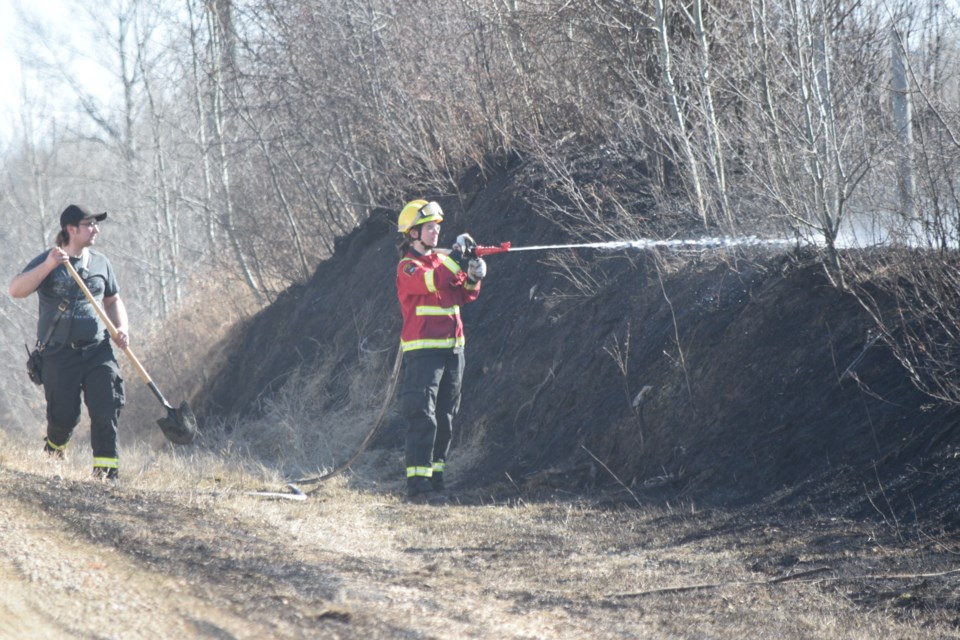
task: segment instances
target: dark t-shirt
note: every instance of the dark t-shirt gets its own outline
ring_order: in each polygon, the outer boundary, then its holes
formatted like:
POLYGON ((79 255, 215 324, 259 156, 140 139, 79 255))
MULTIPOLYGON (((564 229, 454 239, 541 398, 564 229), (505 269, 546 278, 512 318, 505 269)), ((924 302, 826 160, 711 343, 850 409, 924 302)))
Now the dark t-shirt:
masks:
MULTIPOLYGON (((105 338, 108 330, 64 266, 60 265, 42 281, 37 290, 39 300, 38 339, 45 337, 51 323, 55 321, 59 305, 66 299, 70 304, 57 323, 49 341, 50 345, 95 341, 105 338)), ((89 256, 85 267, 81 258, 71 258, 71 263, 81 276, 93 296, 102 308, 104 297, 111 297, 119 294, 119 289, 111 263, 102 253, 88 249, 89 256)), ((50 252, 46 251, 36 257, 23 270, 29 271, 43 262, 50 252)))

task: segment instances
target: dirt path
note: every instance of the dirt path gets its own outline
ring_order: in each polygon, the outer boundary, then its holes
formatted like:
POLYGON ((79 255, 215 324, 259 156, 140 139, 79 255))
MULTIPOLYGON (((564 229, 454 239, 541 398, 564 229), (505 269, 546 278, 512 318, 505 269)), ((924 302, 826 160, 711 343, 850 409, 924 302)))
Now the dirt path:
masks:
MULTIPOLYGON (((74 637, 266 637, 268 629, 243 619, 233 612, 216 607, 193 595, 187 582, 144 566, 112 545, 87 538, 71 527, 72 523, 32 509, 19 500, 12 500, 9 486, 0 505, 0 546, 4 551, 4 561, 0 569, 0 582, 4 596, 0 611, 0 624, 4 637, 46 639, 74 637)), ((107 492, 105 488, 93 486, 88 493, 107 492)))
POLYGON ((580 501, 494 501, 482 495, 440 506, 405 504, 390 492, 350 490, 341 483, 323 488, 304 502, 273 502, 225 491, 164 492, 124 485, 114 489, 89 481, 68 481, 0 469, 0 589, 0 636, 42 638, 446 638, 834 637, 839 638, 940 638, 957 636, 960 609, 949 579, 873 582, 840 578, 868 571, 927 572, 951 568, 949 552, 881 544, 877 529, 842 521, 812 522, 807 531, 733 514, 602 509, 580 501), (810 578, 762 586, 749 584, 825 566, 810 578), (656 591, 684 585, 715 585, 678 592, 656 591))
MULTIPOLYGON (((0 621, 3 625, 5 634, 11 637, 28 637, 33 634, 40 638, 55 637, 53 627, 40 611, 33 609, 39 601, 35 594, 28 594, 27 584, 5 559, 0 567, 0 590, 4 595, 3 600, 0 604, 0 621)), ((6 536, 2 542, 4 549, 8 548, 6 536)))

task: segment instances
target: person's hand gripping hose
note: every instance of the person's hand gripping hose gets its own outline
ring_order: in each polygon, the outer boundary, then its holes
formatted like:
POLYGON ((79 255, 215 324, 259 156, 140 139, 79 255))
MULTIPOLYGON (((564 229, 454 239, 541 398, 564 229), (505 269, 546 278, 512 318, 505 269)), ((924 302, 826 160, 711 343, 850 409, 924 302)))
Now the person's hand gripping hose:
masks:
POLYGON ((467 275, 468 279, 473 282, 478 282, 486 276, 487 272, 487 266, 485 261, 481 258, 473 258, 468 262, 467 275))

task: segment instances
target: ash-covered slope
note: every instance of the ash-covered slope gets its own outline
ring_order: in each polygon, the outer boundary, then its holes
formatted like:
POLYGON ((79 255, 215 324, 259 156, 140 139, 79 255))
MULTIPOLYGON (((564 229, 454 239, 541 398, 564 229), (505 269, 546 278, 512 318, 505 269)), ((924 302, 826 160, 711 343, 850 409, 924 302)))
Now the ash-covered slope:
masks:
MULTIPOLYGON (((543 252, 511 253, 488 257, 489 273, 480 300, 462 309, 468 335, 465 390, 449 475, 462 487, 488 486, 511 478, 510 486, 555 486, 584 491, 597 487, 629 487, 635 496, 731 504, 771 497, 800 506, 815 499, 822 508, 876 516, 877 495, 888 509, 949 528, 960 528, 953 497, 960 490, 958 413, 930 407, 881 343, 870 341, 870 322, 855 301, 831 287, 811 256, 751 249, 751 254, 715 251, 681 255, 635 251, 552 254, 568 262, 566 275, 543 252), (458 470, 456 448, 467 441, 481 444, 480 462, 458 470)), ((395 211, 378 211, 369 222, 338 242, 335 255, 320 265, 309 284, 293 288, 234 333, 227 363, 195 402, 201 414, 250 414, 296 368, 324 354, 339 353, 341 368, 356 367, 362 348, 396 346, 400 321, 395 292, 395 211)), ((572 242, 558 227, 530 212, 516 193, 510 170, 465 181, 466 201, 440 200, 447 215, 441 241, 467 230, 483 245, 510 240, 517 246, 572 242)), ((378 444, 398 447, 396 432, 378 444)))

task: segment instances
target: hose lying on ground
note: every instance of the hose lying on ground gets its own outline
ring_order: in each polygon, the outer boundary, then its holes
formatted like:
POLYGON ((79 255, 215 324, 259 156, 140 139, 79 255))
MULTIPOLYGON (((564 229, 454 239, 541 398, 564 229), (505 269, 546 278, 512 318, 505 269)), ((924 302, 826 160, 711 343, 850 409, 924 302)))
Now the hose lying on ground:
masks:
MULTIPOLYGON (((317 476, 298 479, 290 482, 287 486, 294 495, 313 493, 318 487, 302 492, 297 485, 319 484, 338 475, 351 466, 368 447, 380 429, 396 388, 402 361, 403 351, 398 347, 396 356, 387 391, 379 413, 370 431, 365 437, 354 454, 343 464, 324 474, 317 476)), ((267 495, 267 492, 251 492, 247 495, 267 495)), ((271 491, 270 496, 277 497, 271 491)))

